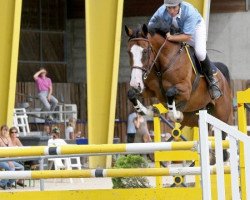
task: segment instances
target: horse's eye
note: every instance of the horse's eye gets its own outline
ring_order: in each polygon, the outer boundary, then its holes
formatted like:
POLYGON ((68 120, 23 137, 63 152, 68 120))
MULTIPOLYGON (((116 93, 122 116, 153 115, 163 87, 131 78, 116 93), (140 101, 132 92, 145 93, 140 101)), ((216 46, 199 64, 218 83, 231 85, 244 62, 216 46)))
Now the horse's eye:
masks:
POLYGON ((147 49, 143 49, 142 54, 145 55, 147 54, 147 49))

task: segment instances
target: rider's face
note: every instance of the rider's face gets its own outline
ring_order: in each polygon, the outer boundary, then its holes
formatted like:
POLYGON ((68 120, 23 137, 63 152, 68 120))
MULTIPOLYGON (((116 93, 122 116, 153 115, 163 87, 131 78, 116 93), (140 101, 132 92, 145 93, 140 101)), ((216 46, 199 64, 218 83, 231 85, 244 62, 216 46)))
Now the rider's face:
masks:
POLYGON ((179 12, 180 6, 179 5, 175 6, 167 7, 167 10, 169 14, 173 17, 175 17, 179 12))

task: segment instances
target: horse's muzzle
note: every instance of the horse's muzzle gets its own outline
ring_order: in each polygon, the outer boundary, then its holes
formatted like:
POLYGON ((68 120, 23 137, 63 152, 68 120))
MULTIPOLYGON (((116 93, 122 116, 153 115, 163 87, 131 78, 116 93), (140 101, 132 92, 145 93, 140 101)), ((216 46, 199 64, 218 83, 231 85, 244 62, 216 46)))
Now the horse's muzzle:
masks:
POLYGON ((137 94, 141 94, 143 92, 144 88, 139 85, 141 84, 136 85, 138 86, 132 85, 130 83, 131 88, 133 88, 133 91, 134 89, 137 94))

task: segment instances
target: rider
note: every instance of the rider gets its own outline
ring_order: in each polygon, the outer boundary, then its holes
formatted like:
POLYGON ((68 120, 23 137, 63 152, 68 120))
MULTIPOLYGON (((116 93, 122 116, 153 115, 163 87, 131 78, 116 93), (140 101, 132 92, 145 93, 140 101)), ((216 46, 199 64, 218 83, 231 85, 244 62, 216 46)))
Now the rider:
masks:
POLYGON ((149 26, 156 23, 160 20, 162 20, 166 23, 173 26, 181 31, 181 34, 177 35, 170 35, 170 33, 167 33, 166 36, 169 41, 176 42, 187 42, 190 46, 194 47, 196 56, 200 62, 203 70, 207 78, 208 83, 211 90, 211 95, 212 99, 216 99, 221 96, 221 92, 219 88, 218 83, 214 76, 213 77, 213 72, 211 67, 211 63, 207 55, 206 48, 206 26, 204 21, 199 12, 190 4, 182 0, 164 0, 164 4, 157 10, 149 22, 149 26))

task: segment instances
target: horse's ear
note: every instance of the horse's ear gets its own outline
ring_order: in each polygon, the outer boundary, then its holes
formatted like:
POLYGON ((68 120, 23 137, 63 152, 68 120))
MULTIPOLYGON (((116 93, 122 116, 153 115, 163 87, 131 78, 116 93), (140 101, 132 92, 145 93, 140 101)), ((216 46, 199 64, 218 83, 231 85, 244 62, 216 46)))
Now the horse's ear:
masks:
POLYGON ((148 32, 148 28, 146 24, 143 24, 142 29, 142 33, 144 37, 147 37, 148 32))
POLYGON ((133 34, 133 30, 129 28, 125 25, 125 29, 127 36, 131 37, 133 34))

